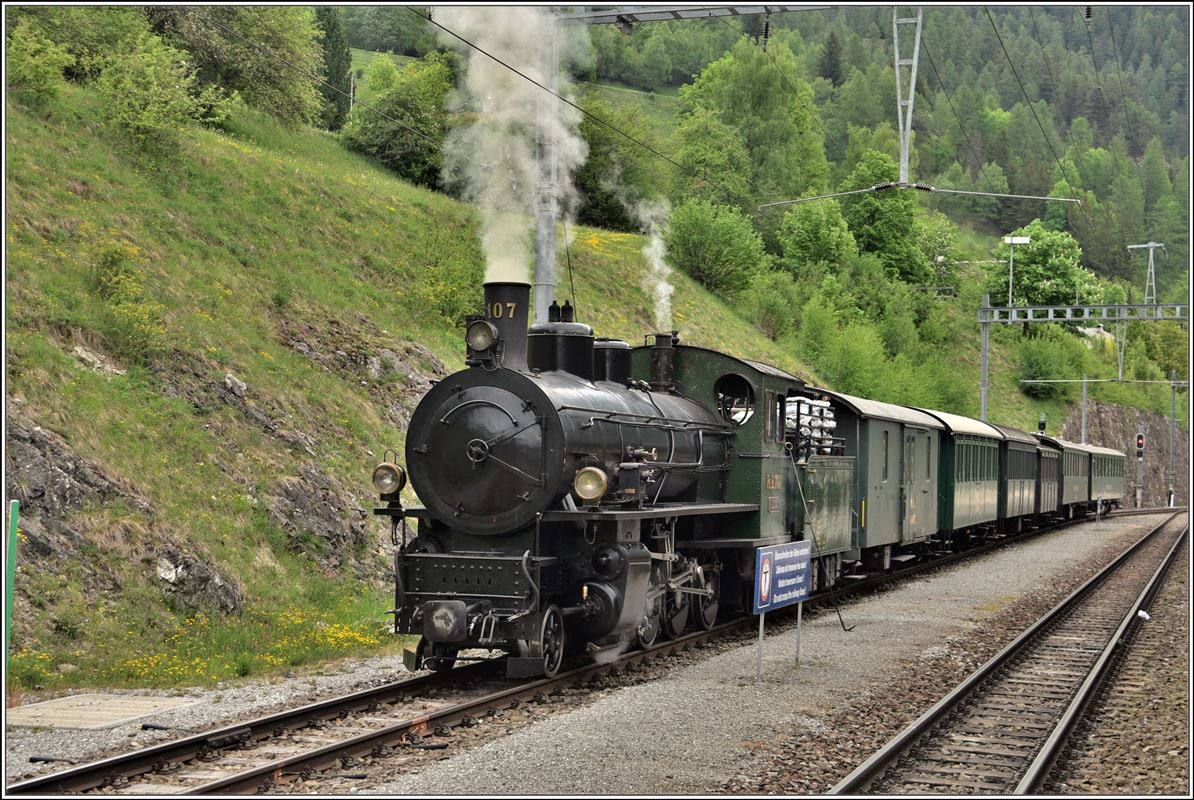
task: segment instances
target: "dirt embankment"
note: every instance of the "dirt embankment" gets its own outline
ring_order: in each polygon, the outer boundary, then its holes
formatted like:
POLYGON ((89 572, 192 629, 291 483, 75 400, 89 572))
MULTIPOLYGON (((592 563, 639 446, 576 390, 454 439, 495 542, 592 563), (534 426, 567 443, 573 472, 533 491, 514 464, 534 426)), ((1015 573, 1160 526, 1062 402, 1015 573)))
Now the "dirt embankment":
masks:
MULTIPOLYGON (((1116 449, 1128 454, 1125 476, 1126 505, 1132 505, 1136 485, 1137 466, 1135 440, 1142 424, 1146 439, 1143 464, 1142 505, 1148 507, 1165 505, 1167 497, 1170 456, 1170 416, 1114 404, 1089 401, 1087 413, 1087 442, 1116 449)), ((1189 498, 1189 432, 1179 426, 1175 433, 1175 475, 1173 481, 1177 505, 1187 505, 1189 498)), ((1081 408, 1075 405, 1067 416, 1062 427, 1061 437, 1073 441, 1081 441, 1081 408)), ((1178 402, 1185 402, 1185 398, 1179 395, 1178 402)))

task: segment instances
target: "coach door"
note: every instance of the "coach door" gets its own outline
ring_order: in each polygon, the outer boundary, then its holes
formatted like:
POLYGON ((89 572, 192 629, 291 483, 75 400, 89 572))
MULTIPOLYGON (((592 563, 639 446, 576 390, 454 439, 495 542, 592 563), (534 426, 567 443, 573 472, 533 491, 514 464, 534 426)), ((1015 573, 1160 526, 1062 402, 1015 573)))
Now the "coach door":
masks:
POLYGON ((903 458, 901 484, 901 504, 902 508, 901 541, 908 542, 919 540, 931 533, 929 529, 934 523, 931 504, 936 502, 935 494, 926 490, 926 476, 931 476, 930 436, 927 430, 917 428, 905 427, 903 441, 903 458))

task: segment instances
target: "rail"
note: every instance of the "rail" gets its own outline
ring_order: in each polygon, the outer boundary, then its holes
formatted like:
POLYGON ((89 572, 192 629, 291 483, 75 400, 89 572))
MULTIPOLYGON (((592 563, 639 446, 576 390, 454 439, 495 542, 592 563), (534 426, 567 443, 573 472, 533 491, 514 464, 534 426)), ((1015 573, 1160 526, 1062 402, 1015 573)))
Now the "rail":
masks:
MULTIPOLYGON (((1060 620, 1070 614, 1112 575, 1157 537, 1179 514, 1173 513, 1057 605, 848 775, 830 791, 834 794, 862 794, 884 778, 906 756, 931 735, 946 726, 962 706, 995 681, 995 676, 1003 674, 1013 660, 1025 653, 1060 620)), ((1131 606, 1116 632, 1107 643, 1095 666, 1099 675, 1089 672, 1081 688, 1053 728, 1049 738, 1026 763, 1021 782, 1016 785, 1016 793, 1031 792, 1041 781, 1064 744, 1065 736, 1072 727, 1105 669, 1108 652, 1117 645, 1150 590, 1154 589, 1160 569, 1165 568, 1188 532, 1188 522, 1165 560, 1131 606)), ((980 788, 984 791, 1007 791, 997 786, 972 786, 968 789, 980 788)), ((1009 749, 1003 751, 1008 761, 1014 757, 1009 749)), ((927 783, 912 776, 909 783, 927 783)))
MULTIPOLYGON (((35 795, 90 791, 119 792, 118 786, 141 776, 148 777, 187 761, 210 759, 222 751, 269 740, 283 733, 301 729, 311 724, 378 710, 380 706, 405 701, 446 688, 454 688, 500 674, 500 660, 465 664, 443 673, 428 674, 278 712, 15 783, 6 787, 7 795, 35 795)), ((736 633, 752 634, 755 624, 754 617, 745 617, 625 655, 608 664, 589 664, 550 678, 513 686, 424 714, 418 714, 378 729, 182 790, 182 794, 219 794, 252 791, 336 764, 340 758, 413 746, 412 737, 508 706, 527 698, 626 669, 631 665, 692 647, 708 640, 736 633)), ((938 559, 913 564, 895 571, 815 593, 804 605, 813 608, 899 580, 993 550, 1003 544, 1071 526, 1092 518, 1084 518, 988 543, 938 559)), ((1117 516, 1175 511, 1171 509, 1144 509, 1121 512, 1117 516)), ((781 617, 791 608, 775 613, 781 617)))

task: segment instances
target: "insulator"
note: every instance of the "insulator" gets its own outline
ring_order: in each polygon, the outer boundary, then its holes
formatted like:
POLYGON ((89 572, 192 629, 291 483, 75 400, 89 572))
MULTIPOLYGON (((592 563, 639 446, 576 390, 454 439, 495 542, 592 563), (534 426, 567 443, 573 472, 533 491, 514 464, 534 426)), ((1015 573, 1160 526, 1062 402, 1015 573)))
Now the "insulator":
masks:
POLYGON ((1093 7, 1086 5, 1084 13, 1086 20, 1091 20, 1093 17, 1093 7))

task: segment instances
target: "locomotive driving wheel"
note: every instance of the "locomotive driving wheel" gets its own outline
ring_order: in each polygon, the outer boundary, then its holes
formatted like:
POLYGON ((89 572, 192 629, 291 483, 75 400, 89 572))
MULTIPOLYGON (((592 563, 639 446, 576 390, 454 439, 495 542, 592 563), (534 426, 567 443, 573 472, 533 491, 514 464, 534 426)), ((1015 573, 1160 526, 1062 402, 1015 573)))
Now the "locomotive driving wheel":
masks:
POLYGON ((654 644, 661 628, 661 607, 662 596, 658 595, 653 599, 648 599, 643 617, 635 633, 635 641, 641 649, 647 649, 654 644))
POLYGON ((544 677, 552 677, 557 674, 563 661, 565 640, 563 617, 557 606, 551 605, 544 610, 540 626, 540 633, 538 641, 530 643, 529 656, 543 659, 544 677))
POLYGON ((695 605, 695 611, 696 621, 702 630, 707 631, 713 628, 716 622, 718 614, 720 597, 721 571, 721 564, 714 555, 701 557, 700 564, 700 573, 703 577, 700 588, 713 590, 711 595, 697 598, 695 605))
POLYGON ((691 605, 688 594, 677 591, 665 594, 662 599, 662 630, 669 639, 675 639, 682 635, 688 623, 691 605))

